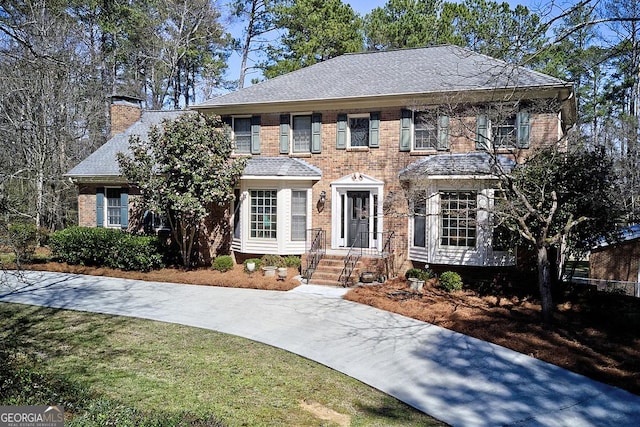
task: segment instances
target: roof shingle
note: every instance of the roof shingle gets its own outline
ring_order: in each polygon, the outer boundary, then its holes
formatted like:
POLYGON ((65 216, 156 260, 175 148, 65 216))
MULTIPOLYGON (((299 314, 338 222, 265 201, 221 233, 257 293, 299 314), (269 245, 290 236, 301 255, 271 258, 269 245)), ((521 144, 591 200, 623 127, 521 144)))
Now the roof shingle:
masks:
POLYGON ((344 55, 292 72, 234 92, 211 99, 193 107, 199 109, 238 105, 353 98, 362 98, 385 95, 405 95, 494 89, 503 88, 553 86, 568 86, 567 82, 456 46, 445 45, 432 47, 351 54, 344 55))

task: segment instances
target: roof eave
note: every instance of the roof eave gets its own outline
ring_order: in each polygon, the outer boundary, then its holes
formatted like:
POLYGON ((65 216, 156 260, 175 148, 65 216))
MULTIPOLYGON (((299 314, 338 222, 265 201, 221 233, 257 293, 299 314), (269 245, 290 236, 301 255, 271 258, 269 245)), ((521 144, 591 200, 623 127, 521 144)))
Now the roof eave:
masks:
POLYGON ((115 184, 124 185, 129 183, 123 176, 119 175, 70 175, 68 174, 64 176, 70 179, 73 183, 77 185, 82 184, 115 184))
POLYGON ((189 107, 203 113, 212 113, 220 115, 235 114, 246 114, 275 113, 289 111, 329 110, 372 108, 372 104, 379 108, 416 105, 443 104, 443 98, 452 104, 464 102, 468 103, 509 101, 521 97, 528 99, 559 98, 570 96, 573 92, 572 84, 566 83, 518 87, 484 88, 470 90, 448 90, 433 92, 425 92, 358 96, 354 97, 294 100, 224 104, 202 104, 189 107))

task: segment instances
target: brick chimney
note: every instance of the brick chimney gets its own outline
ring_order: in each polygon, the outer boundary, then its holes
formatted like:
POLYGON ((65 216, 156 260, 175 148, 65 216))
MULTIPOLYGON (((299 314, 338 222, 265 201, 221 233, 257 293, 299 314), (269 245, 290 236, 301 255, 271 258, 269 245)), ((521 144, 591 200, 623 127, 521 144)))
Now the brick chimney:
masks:
POLYGON ((110 137, 123 132, 140 119, 142 111, 142 104, 143 100, 135 97, 119 95, 111 96, 110 114, 111 130, 110 137))

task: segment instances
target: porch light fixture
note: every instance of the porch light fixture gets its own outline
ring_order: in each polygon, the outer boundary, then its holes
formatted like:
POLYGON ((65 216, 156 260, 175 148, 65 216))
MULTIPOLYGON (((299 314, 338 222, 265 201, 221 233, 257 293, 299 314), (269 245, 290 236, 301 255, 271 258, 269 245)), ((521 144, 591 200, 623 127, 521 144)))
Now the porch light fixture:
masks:
POLYGON ((317 208, 318 212, 322 212, 324 209, 325 204, 326 200, 326 191, 322 190, 320 193, 318 202, 317 203, 317 208))

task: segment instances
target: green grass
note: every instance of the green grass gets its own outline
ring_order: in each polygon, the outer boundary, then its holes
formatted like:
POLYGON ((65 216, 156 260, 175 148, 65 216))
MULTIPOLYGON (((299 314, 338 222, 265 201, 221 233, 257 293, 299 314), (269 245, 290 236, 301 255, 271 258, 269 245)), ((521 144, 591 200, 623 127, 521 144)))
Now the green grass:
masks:
POLYGON ((441 423, 358 381, 296 355, 245 339, 202 329, 137 319, 0 303, 0 357, 8 361, 0 371, 0 401, 4 404, 47 404, 64 402, 66 411, 75 416, 67 425, 178 425, 281 426, 330 426, 338 424, 318 418, 301 407, 300 401, 313 402, 349 417, 353 426, 433 426, 441 423))

